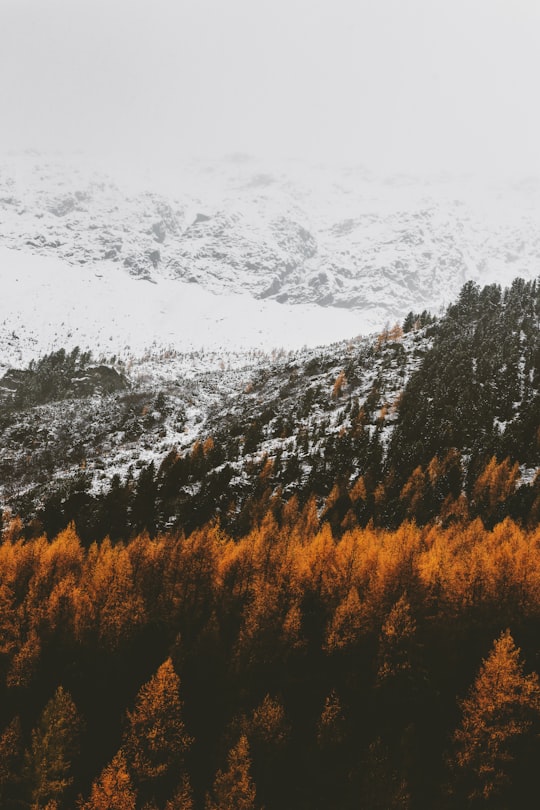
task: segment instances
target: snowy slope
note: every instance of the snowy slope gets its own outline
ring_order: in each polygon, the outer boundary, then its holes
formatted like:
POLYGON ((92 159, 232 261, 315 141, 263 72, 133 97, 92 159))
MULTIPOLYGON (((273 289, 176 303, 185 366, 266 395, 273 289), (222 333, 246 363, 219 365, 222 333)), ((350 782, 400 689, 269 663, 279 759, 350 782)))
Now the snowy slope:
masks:
MULTIPOLYGON (((244 433, 252 422, 265 418, 273 423, 265 426, 266 438, 261 435, 262 445, 231 459, 237 475, 242 479, 246 462, 259 459, 263 453, 293 456, 298 434, 323 424, 325 438, 340 433, 352 398, 364 402, 376 383, 379 394, 375 409, 377 416, 385 403, 392 405, 418 364, 429 343, 420 331, 403 337, 404 351, 397 356, 395 344, 384 344, 373 356, 373 338, 361 338, 314 349, 305 348, 271 355, 228 352, 224 347, 219 353, 197 352, 186 354, 159 351, 147 352, 144 357, 115 362, 116 369, 125 375, 127 386, 111 393, 73 397, 19 408, 0 410, 0 505, 12 504, 27 496, 39 504, 50 491, 83 475, 95 494, 107 489, 114 475, 135 474, 152 460, 158 468, 167 454, 174 450, 185 452, 198 440, 220 435, 223 445, 239 425, 244 433), (335 379, 348 363, 359 377, 346 384, 346 396, 339 400, 332 395, 335 379), (284 419, 291 426, 286 439, 277 425, 284 419), (32 447, 32 460, 28 461, 28 447, 32 447)), ((388 443, 397 414, 389 408, 381 440, 388 443)))
POLYGON ((198 346, 236 348, 313 345, 380 329, 386 321, 402 320, 407 311, 438 310, 453 299, 466 280, 507 282, 516 276, 535 277, 540 270, 540 186, 534 183, 490 185, 444 179, 422 182, 409 178, 379 178, 357 169, 335 171, 293 163, 277 168, 239 155, 221 163, 196 163, 171 168, 165 176, 99 168, 92 164, 25 154, 0 160, 0 363, 17 363, 61 345, 79 345, 109 354, 143 350, 153 344, 185 350, 198 346))
POLYGON ((0 298, 0 368, 24 366, 32 359, 61 347, 90 349, 97 355, 121 357, 140 356, 148 349, 167 348, 183 353, 203 349, 215 353, 214 361, 224 354, 248 349, 299 348, 305 345, 314 346, 372 331, 377 327, 377 319, 353 312, 342 312, 332 308, 323 310, 313 305, 281 305, 274 301, 257 300, 247 294, 225 293, 219 296, 199 286, 176 280, 162 279, 157 283, 132 276, 122 267, 102 262, 77 268, 54 256, 42 256, 0 247, 0 272, 2 280, 2 294, 0 298))

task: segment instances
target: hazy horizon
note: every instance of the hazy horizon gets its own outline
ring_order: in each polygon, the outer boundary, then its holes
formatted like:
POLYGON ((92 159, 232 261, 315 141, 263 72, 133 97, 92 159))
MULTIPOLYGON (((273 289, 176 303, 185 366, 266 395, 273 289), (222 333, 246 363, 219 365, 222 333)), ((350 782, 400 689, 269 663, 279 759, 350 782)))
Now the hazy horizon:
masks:
POLYGON ((539 64, 540 7, 532 0, 478 0, 447 3, 422 0, 373 2, 284 0, 232 0, 225 5, 214 0, 156 0, 152 4, 122 0, 69 3, 59 0, 4 0, 0 12, 0 105, 3 121, 0 136, 0 151, 32 149, 48 152, 82 152, 112 159, 169 163, 180 158, 245 152, 270 159, 301 158, 318 162, 362 165, 373 170, 409 172, 478 172, 492 174, 533 175, 540 174, 540 112, 534 103, 539 64))

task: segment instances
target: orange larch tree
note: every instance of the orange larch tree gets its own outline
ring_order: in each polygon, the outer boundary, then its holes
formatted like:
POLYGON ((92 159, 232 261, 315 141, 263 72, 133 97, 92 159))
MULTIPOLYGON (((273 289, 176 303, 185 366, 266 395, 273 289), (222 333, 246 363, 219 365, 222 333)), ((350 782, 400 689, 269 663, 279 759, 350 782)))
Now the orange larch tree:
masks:
POLYGON ((524 666, 509 630, 505 630, 495 642, 489 656, 483 661, 478 675, 468 695, 461 703, 463 716, 461 724, 454 734, 454 751, 450 764, 469 803, 476 806, 518 807, 523 805, 515 797, 536 781, 537 759, 531 756, 530 745, 527 757, 519 756, 524 739, 536 739, 535 752, 539 755, 538 736, 540 729, 540 683, 537 673, 525 674, 524 666))
POLYGON ((182 715, 183 707, 179 692, 180 680, 169 657, 159 668, 156 673, 139 691, 134 710, 127 712, 127 727, 124 734, 123 745, 127 761, 137 784, 152 782, 171 775, 181 770, 184 757, 193 742, 186 730, 182 715))
POLYGON ((121 749, 115 756, 110 764, 105 767, 101 774, 93 783, 89 799, 85 802, 79 802, 79 810, 136 810, 136 792, 133 787, 123 751, 121 749))
POLYGON ((226 771, 218 770, 213 786, 212 794, 207 796, 206 803, 206 810, 256 810, 256 790, 254 782, 250 774, 251 764, 249 745, 247 737, 243 734, 236 745, 230 751, 228 757, 228 767, 226 771))

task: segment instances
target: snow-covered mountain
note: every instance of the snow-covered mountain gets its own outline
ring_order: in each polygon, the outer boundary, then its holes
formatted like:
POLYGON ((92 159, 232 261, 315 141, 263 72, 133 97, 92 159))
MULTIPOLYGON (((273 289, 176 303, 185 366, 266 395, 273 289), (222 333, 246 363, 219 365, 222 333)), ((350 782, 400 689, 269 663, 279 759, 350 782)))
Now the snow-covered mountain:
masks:
POLYGON ((504 283, 517 276, 533 279, 540 269, 540 184, 483 184, 442 179, 421 182, 407 177, 384 179, 358 169, 336 170, 293 163, 276 169, 252 158, 234 156, 218 163, 200 162, 170 169, 165 177, 106 170, 87 163, 24 153, 0 161, 0 338, 4 364, 66 344, 119 353, 126 347, 140 351, 154 343, 184 349, 201 346, 297 346, 315 344, 366 333, 403 318, 408 311, 437 310, 455 297, 465 280, 504 283))

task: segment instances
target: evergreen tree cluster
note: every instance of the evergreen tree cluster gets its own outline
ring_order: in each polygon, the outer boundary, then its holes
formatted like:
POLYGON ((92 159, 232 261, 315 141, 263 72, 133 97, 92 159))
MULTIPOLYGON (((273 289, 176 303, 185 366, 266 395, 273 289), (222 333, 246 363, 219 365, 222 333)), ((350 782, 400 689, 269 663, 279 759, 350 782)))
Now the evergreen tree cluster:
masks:
POLYGON ((388 461, 404 474, 409 474, 419 464, 427 464, 433 457, 450 448, 472 454, 472 469, 477 460, 493 455, 532 466, 540 465, 540 445, 538 433, 540 406, 540 283, 517 280, 504 292, 497 284, 480 288, 471 281, 464 286, 457 302, 448 308, 446 315, 430 331, 434 343, 405 389, 400 406, 400 415, 388 461))

